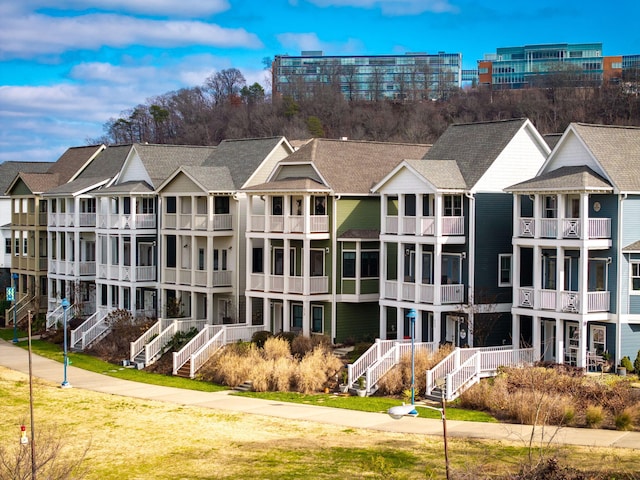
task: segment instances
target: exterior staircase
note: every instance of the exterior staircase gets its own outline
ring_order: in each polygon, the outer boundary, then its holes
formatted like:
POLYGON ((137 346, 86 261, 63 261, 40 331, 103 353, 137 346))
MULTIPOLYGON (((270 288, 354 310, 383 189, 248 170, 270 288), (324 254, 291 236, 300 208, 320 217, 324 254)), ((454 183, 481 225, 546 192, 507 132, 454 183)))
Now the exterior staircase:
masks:
MULTIPOLYGON (((56 329, 58 324, 62 324, 64 321, 64 310, 61 304, 52 311, 46 314, 46 330, 49 330, 53 328, 56 329)), ((75 317, 77 313, 77 309, 76 305, 71 305, 67 307, 67 322, 69 322, 75 317)))
POLYGON ((94 342, 98 341, 109 333, 110 327, 106 320, 108 317, 108 313, 104 311, 99 310, 89 317, 75 329, 70 332, 70 350, 82 351, 94 342))
POLYGON ((431 400, 439 401, 443 398, 447 401, 451 401, 457 398, 466 390, 484 378, 496 376, 499 368, 506 366, 510 367, 530 365, 534 364, 534 357, 533 348, 515 349, 510 346, 495 346, 497 347, 457 348, 430 370, 426 371, 426 386, 425 397, 431 400))
POLYGON ((27 317, 30 308, 33 302, 37 298, 34 296, 24 295, 15 303, 16 304, 5 310, 5 323, 7 326, 14 325, 14 316, 16 324, 20 322, 27 317))

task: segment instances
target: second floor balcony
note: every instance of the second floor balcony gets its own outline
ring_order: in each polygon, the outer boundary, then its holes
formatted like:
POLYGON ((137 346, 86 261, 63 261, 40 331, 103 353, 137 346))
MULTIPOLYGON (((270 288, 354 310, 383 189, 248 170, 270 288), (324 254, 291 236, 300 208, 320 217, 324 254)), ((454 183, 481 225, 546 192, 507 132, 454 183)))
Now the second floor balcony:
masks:
POLYGON ((210 288, 227 287, 231 287, 233 283, 234 270, 196 270, 181 268, 182 269, 172 268, 165 268, 163 271, 163 283, 170 284, 210 288))
POLYGON ((102 264, 98 264, 96 277, 97 279, 112 280, 118 280, 128 282, 152 282, 156 280, 157 276, 157 269, 155 265, 147 266, 114 265, 102 264))
POLYGON ((278 233, 295 233, 299 234, 318 233, 329 233, 329 215, 251 215, 250 220, 250 230, 253 232, 260 232, 267 233, 271 232, 278 233))
POLYGON ((322 294, 329 293, 329 277, 325 276, 312 276, 308 277, 298 276, 268 275, 257 273, 251 273, 249 290, 259 291, 281 293, 305 295, 322 294), (305 284, 309 286, 306 289, 305 284))
POLYGON ((578 218, 543 218, 519 217, 517 236, 523 238, 571 239, 611 239, 611 218, 589 218, 585 220, 578 218))
POLYGON ((422 236, 460 236, 465 235, 464 220, 464 216, 443 216, 439 218, 432 216, 423 217, 409 216, 387 216, 385 223, 386 228, 384 233, 389 234, 411 235, 422 236))
POLYGON ((464 297, 465 285, 460 283, 452 284, 422 284, 406 282, 394 280, 387 280, 383 282, 383 290, 380 296, 385 299, 391 300, 406 301, 428 304, 460 304, 464 302, 464 297), (439 298, 436 298, 436 293, 438 293, 439 298))
POLYGON ((96 227, 96 213, 49 213, 47 223, 49 227, 96 227))
POLYGON ((169 229, 184 230, 209 231, 217 231, 232 230, 233 226, 233 214, 216 214, 212 215, 204 214, 184 214, 166 213, 163 218, 163 228, 169 229))
POLYGON ((97 227, 103 229, 129 230, 144 229, 155 229, 157 224, 156 215, 152 213, 153 214, 99 214, 97 217, 97 227))
POLYGON ((51 259, 50 258, 48 268, 48 273, 54 275, 61 275, 74 277, 91 276, 95 276, 96 272, 96 261, 71 261, 51 259))
POLYGON ((610 291, 589 291, 586 295, 586 304, 581 301, 581 294, 577 291, 554 290, 548 289, 538 289, 531 287, 519 287, 517 292, 516 303, 518 307, 557 312, 585 314, 595 312, 608 312, 610 309, 610 291))

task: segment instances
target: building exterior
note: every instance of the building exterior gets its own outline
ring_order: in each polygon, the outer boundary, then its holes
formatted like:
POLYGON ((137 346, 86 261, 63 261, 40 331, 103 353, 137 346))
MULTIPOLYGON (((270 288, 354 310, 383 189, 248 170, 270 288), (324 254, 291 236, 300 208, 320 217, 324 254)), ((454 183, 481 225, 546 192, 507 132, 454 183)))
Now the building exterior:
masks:
POLYGON ((380 288, 380 339, 408 339, 410 334, 408 312, 413 309, 417 313, 415 339, 424 342, 446 342, 459 346, 510 344, 511 272, 511 197, 502 191, 513 179, 526 177, 540 168, 550 151, 549 147, 528 119, 453 125, 439 138, 423 159, 406 159, 373 188, 382 195, 380 250, 381 257, 380 288))
POLYGON ((18 274, 16 293, 18 300, 16 320, 20 321, 29 308, 38 313, 46 313, 48 304, 48 260, 47 201, 43 197, 43 193, 65 183, 72 181, 106 148, 102 145, 70 148, 43 173, 32 173, 20 172, 13 180, 7 191, 11 198, 12 207, 11 224, 13 252, 11 267, 12 274, 18 274))
POLYGON ((288 95, 299 98, 312 94, 319 88, 328 87, 336 88, 349 100, 379 100, 383 99, 408 100, 438 99, 446 97, 448 93, 461 87, 462 83, 462 55, 458 53, 450 53, 440 52, 436 54, 418 53, 409 53, 401 55, 347 56, 326 56, 320 51, 303 51, 300 56, 277 55, 272 66, 272 85, 274 94, 288 95))
MULTIPOLYGON (((111 146, 101 151, 93 162, 86 167, 75 179, 45 192, 42 197, 47 201, 48 257, 48 312, 63 313, 59 307, 63 298, 68 300, 74 316, 85 318, 96 312, 96 230, 97 224, 96 191, 115 180, 132 148, 131 144, 121 146, 111 146)), ((48 323, 58 321, 59 314, 48 323)))
POLYGON ((11 215, 12 209, 11 197, 6 192, 11 183, 19 172, 38 173, 45 173, 51 166, 52 162, 29 162, 7 161, 0 164, 0 248, 2 248, 0 255, 0 291, 4 292, 6 287, 11 285, 12 282, 10 273, 12 254, 11 215))
POLYGON ((244 298, 246 259, 244 233, 246 229, 246 194, 240 192, 241 189, 264 181, 277 162, 292 153, 293 149, 284 137, 258 139, 223 140, 201 166, 181 167, 171 174, 158 188, 161 207, 161 267, 160 294, 163 318, 179 314, 205 324, 236 324, 245 322, 244 298))
POLYGON ((621 78, 622 72, 622 65, 619 57, 608 60, 602 54, 602 43, 571 44, 560 43, 558 44, 530 45, 515 47, 502 47, 497 49, 495 54, 487 54, 483 60, 478 61, 478 72, 479 84, 491 87, 493 89, 517 89, 538 86, 544 86, 552 82, 562 81, 568 86, 600 86, 605 79, 621 78))
POLYGON ((513 283, 513 337, 533 346, 537 357, 544 360, 586 367, 590 357, 608 352, 616 363, 625 355, 635 359, 640 343, 640 186, 637 173, 640 165, 640 128, 570 124, 539 173, 531 179, 506 189, 514 194, 513 283))
POLYGON ((350 339, 376 338, 379 331, 379 261, 380 203, 379 194, 371 192, 371 187, 404 158, 423 158, 430 146, 342 140, 313 139, 278 164, 266 182, 244 189, 247 195, 247 224, 246 319, 251 324, 263 324, 271 332, 291 331, 307 335, 328 335, 333 341, 340 342, 350 339))

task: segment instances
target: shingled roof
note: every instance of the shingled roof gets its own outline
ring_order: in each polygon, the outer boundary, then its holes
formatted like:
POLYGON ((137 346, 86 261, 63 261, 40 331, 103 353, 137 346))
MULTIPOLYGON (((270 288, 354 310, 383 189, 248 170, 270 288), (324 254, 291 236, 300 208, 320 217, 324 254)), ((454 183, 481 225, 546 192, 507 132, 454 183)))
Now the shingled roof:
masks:
MULTIPOLYGON (((60 181, 59 179, 60 175, 56 173, 27 173, 21 172, 17 176, 27 187, 33 194, 41 194, 59 185, 60 181)), ((16 180, 14 180, 11 185, 15 184, 16 180)))
POLYGON ((463 190, 467 188, 465 181, 459 169, 456 161, 452 160, 434 160, 430 161, 412 160, 407 160, 406 164, 410 166, 414 169, 431 184, 438 189, 458 189, 463 190))
POLYGON ((379 142, 321 139, 314 139, 280 162, 283 166, 294 163, 312 163, 330 188, 336 193, 353 194, 369 194, 371 188, 404 159, 423 159, 429 150, 430 145, 416 144, 384 143, 379 142))
POLYGON ((578 123, 572 123, 569 128, 574 130, 597 161, 602 167, 617 189, 623 192, 640 192, 640 127, 607 126, 603 125, 590 125, 578 123))
POLYGON ((211 155, 217 147, 205 146, 160 145, 156 144, 145 144, 135 143, 134 147, 148 174, 153 184, 152 187, 156 188, 171 174, 180 166, 201 166, 211 155))
POLYGON ((282 136, 275 137, 240 139, 229 139, 223 140, 209 158, 204 162, 203 166, 223 166, 228 168, 234 183, 236 189, 241 188, 269 155, 281 142, 286 141, 282 136))
POLYGON ((68 148, 58 160, 48 169, 48 173, 57 174, 59 184, 67 182, 76 175, 80 173, 90 160, 105 148, 104 145, 91 145, 93 146, 74 147, 68 148))
POLYGON ((0 166, 0 195, 4 195, 7 190, 13 181, 20 172, 31 173, 44 173, 51 167, 52 163, 50 162, 34 162, 12 161, 4 161, 0 166))
POLYGON ((612 192, 613 189, 610 183, 605 179, 586 166, 568 166, 547 172, 531 179, 509 187, 505 190, 509 192, 530 192, 551 191, 590 192, 596 191, 607 192, 612 192))
POLYGON ((200 185, 208 192, 219 192, 232 191, 236 190, 229 169, 225 166, 188 166, 180 168, 183 171, 200 185))
POLYGON ((434 144, 425 157, 430 160, 455 160, 466 183, 469 188, 476 184, 482 176, 526 122, 527 118, 498 121, 463 124, 451 124, 434 144))

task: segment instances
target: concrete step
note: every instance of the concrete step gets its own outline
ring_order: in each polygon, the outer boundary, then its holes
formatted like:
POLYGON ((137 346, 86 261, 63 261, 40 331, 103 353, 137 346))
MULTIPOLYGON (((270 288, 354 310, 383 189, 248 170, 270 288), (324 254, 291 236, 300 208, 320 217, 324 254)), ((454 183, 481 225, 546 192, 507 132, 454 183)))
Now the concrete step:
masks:
POLYGON ((246 392, 252 390, 252 381, 247 380, 241 384, 233 388, 235 389, 233 390, 246 392))

